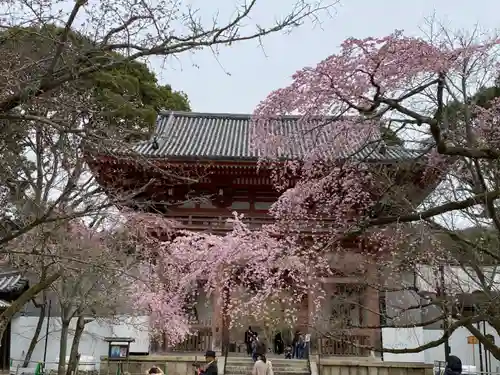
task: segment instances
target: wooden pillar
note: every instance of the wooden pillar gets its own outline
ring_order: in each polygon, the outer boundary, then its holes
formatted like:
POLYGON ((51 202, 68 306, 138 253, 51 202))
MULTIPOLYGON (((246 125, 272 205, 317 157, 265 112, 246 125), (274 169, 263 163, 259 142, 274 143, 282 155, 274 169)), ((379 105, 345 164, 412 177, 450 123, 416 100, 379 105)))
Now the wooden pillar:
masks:
POLYGON ((228 287, 223 287, 221 291, 221 299, 220 297, 221 305, 221 330, 220 328, 221 334, 221 344, 222 356, 229 350, 230 338, 230 333, 229 329, 230 323, 229 306, 230 294, 229 296, 230 290, 228 287))
POLYGON ((222 311, 221 304, 220 293, 217 289, 212 296, 212 306, 213 304, 212 313, 212 349, 216 351, 221 351, 221 345, 222 339, 221 335, 222 331, 221 329, 222 321, 222 311))
POLYGON ((306 333, 311 334, 311 338, 309 344, 310 348, 309 349, 309 353, 312 353, 312 349, 311 347, 313 343, 313 337, 312 332, 316 332, 313 328, 316 323, 315 318, 315 314, 314 316, 315 310, 314 305, 315 295, 311 285, 309 286, 308 293, 307 303, 308 311, 308 325, 306 333))
POLYGON ((311 287, 310 289, 309 287, 307 299, 308 317, 308 322, 307 320, 308 328, 307 330, 309 334, 312 330, 313 325, 315 324, 314 309, 314 299, 315 297, 314 292, 311 287))
MULTIPOLYGON (((377 285, 379 280, 378 273, 378 269, 375 258, 373 261, 369 263, 366 276, 367 282, 367 286, 364 293, 365 319, 365 325, 370 326, 380 326, 380 320, 379 291, 377 285)), ((380 329, 371 329, 367 331, 370 337, 368 345, 372 346, 376 346, 380 333, 380 329)))

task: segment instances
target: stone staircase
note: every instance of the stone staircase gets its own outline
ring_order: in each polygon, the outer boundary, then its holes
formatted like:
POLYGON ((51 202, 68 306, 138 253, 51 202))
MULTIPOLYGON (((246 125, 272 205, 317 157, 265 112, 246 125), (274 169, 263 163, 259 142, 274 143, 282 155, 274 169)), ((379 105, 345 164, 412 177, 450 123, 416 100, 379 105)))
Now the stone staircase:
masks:
MULTIPOLYGON (((307 360, 277 358, 269 357, 268 360, 270 360, 272 364, 274 375, 310 375, 307 360)), ((225 369, 225 375, 251 375, 254 363, 251 358, 241 357, 228 357, 225 369)))

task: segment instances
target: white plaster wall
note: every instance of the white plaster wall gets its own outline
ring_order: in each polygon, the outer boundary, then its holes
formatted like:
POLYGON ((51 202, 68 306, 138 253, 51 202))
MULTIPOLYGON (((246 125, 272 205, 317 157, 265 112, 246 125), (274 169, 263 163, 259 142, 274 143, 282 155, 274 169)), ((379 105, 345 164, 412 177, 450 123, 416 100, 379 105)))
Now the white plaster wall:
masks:
MULTIPOLYGON (((417 327, 412 329, 402 328, 382 328, 382 337, 383 347, 389 349, 403 349, 417 347, 421 345, 425 342, 424 337, 423 327, 417 327)), ((426 362, 424 352, 418 353, 410 353, 400 354, 384 353, 383 355, 384 361, 397 362, 415 362, 422 363, 426 362)))
MULTIPOLYGON (((469 293, 483 289, 478 280, 476 273, 472 270, 468 270, 461 267, 451 266, 444 266, 444 277, 446 286, 448 291, 454 293, 469 293)), ((421 265, 416 268, 417 282, 418 289, 435 292, 436 287, 440 282, 440 274, 436 273, 436 269, 432 267, 424 265, 421 265)), ((483 267, 482 271, 487 281, 492 284, 492 289, 500 290, 500 267, 483 267)))
MULTIPOLYGON (((441 338, 443 334, 443 330, 427 330, 420 327, 416 328, 386 328, 382 329, 383 348, 409 348, 419 346, 441 338)), ((458 356, 462 361, 463 365, 476 366, 479 372, 479 345, 473 345, 467 344, 467 337, 472 335, 466 328, 461 327, 451 334, 450 340, 451 354, 458 356)), ((428 349, 420 353, 402 354, 396 354, 384 353, 384 361, 407 362, 419 362, 432 364, 436 361, 444 361, 444 343, 434 348, 428 349)), ((490 355, 483 349, 483 366, 485 366, 485 356, 491 357, 491 370, 494 372, 500 372, 500 362, 490 355)), ((486 334, 492 334, 495 338, 496 345, 500 344, 500 337, 496 331, 486 323, 486 334)), ((483 327, 481 322, 481 332, 483 332, 483 327)))
MULTIPOLYGON (((149 320, 148 316, 136 317, 119 316, 113 322, 95 321, 86 324, 85 330, 80 342, 79 351, 82 357, 82 361, 95 362, 98 370, 100 356, 107 355, 108 351, 108 344, 102 340, 106 337, 130 337, 135 338, 135 342, 131 343, 130 352, 149 352, 149 320)), ((34 333, 39 318, 35 316, 19 316, 12 320, 10 352, 14 368, 23 361, 34 333)), ((57 366, 60 344, 60 331, 61 323, 59 317, 50 318, 47 348, 47 366, 52 369, 57 366)), ((40 337, 32 357, 32 361, 29 367, 35 367, 38 362, 43 361, 47 322, 47 318, 44 323, 40 337)), ((73 337, 72 333, 76 323, 76 318, 70 326, 70 333, 67 344, 68 356, 73 337)))

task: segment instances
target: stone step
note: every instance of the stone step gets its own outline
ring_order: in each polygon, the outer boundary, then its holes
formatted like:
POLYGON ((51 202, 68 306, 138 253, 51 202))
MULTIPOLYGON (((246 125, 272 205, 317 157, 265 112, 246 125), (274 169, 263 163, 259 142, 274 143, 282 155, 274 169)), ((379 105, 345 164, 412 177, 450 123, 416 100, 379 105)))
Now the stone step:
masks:
MULTIPOLYGON (((277 367, 273 366, 273 372, 276 373, 288 373, 296 375, 297 374, 302 374, 306 373, 309 374, 309 372, 308 368, 297 368, 281 367, 277 367)), ((226 374, 231 373, 237 373, 239 374, 244 373, 248 373, 252 371, 253 367, 232 367, 226 366, 225 370, 226 374)))
MULTIPOLYGON (((280 366, 276 366, 272 365, 273 370, 286 371, 308 371, 308 367, 304 367, 302 366, 298 367, 280 366)), ((227 365, 225 366, 226 370, 244 370, 251 369, 254 367, 252 366, 235 366, 227 365)))
MULTIPOLYGON (((299 366, 306 367, 308 366, 307 361, 301 360, 285 360, 279 361, 273 360, 269 360, 273 365, 282 366, 299 366)), ((252 365, 255 363, 252 360, 248 361, 242 362, 232 361, 225 362, 229 365, 229 364, 239 366, 243 366, 252 365)))
MULTIPOLYGON (((307 369, 309 365, 305 364, 286 364, 276 363, 272 362, 272 366, 273 368, 277 368, 302 369, 307 369)), ((226 363, 226 368, 231 367, 240 367, 244 368, 253 367, 254 365, 253 363, 249 364, 242 364, 226 363)))
MULTIPOLYGON (((273 363, 272 369, 276 371, 308 371, 308 367, 306 366, 288 366, 274 365, 273 363)), ((227 365, 225 366, 226 370, 243 370, 252 369, 254 365, 245 366, 241 366, 227 365)))
MULTIPOLYGON (((290 374, 295 375, 310 374, 310 372, 306 369, 295 370, 285 369, 275 369, 273 366, 273 372, 276 373, 290 374)), ((238 369, 230 369, 226 368, 225 374, 241 374, 245 373, 247 374, 252 372, 252 368, 238 369)))
MULTIPOLYGON (((274 363, 272 367, 274 371, 309 371, 309 369, 310 368, 301 366, 299 367, 279 366, 274 366, 274 363)), ((226 370, 244 370, 253 369, 254 366, 233 366, 227 365, 225 366, 226 370)))

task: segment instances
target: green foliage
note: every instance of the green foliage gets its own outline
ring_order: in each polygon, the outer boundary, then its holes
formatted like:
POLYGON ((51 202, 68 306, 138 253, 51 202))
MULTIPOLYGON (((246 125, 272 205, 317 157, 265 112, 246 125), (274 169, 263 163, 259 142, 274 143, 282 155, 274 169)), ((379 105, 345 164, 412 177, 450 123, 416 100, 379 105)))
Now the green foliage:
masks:
MULTIPOLYGON (((190 106, 186 94, 175 91, 168 85, 160 85, 154 74, 145 63, 137 61, 129 61, 111 70, 100 70, 84 79, 78 78, 69 84, 62 86, 60 92, 55 92, 42 103, 42 108, 60 111, 65 109, 59 96, 63 97, 70 102, 78 102, 81 107, 86 107, 93 118, 93 126, 98 128, 106 137, 117 137, 123 140, 132 141, 145 138, 154 126, 158 110, 175 110, 190 111, 190 106)), ((115 52, 106 51, 105 46, 93 44, 90 38, 75 32, 69 32, 61 57, 51 73, 50 65, 57 51, 63 29, 52 25, 13 28, 0 34, 0 54, 3 54, 5 59, 16 60, 15 64, 23 68, 29 63, 32 67, 27 71, 25 82, 47 79, 57 79, 59 72, 75 66, 88 66, 121 60, 123 56, 115 52)))
POLYGON ((391 129, 387 127, 382 127, 381 132, 381 136, 382 138, 388 146, 403 146, 404 144, 404 140, 399 137, 396 133, 396 132, 391 129))
MULTIPOLYGON (((497 82, 495 85, 490 87, 485 87, 481 88, 472 96, 467 100, 469 104, 473 104, 483 108, 489 108, 491 101, 496 98, 500 97, 500 87, 497 82)), ((452 101, 444 107, 443 115, 446 120, 450 125, 450 126, 454 126, 458 123, 464 119, 464 111, 465 107, 463 103, 458 101, 452 101)))
POLYGON ((184 93, 173 91, 169 85, 159 85, 154 75, 144 63, 134 61, 115 69, 94 74, 87 83, 93 88, 95 100, 102 105, 101 115, 107 123, 115 126, 120 124, 122 128, 125 123, 130 132, 126 137, 127 141, 137 140, 143 138, 153 130, 158 112, 162 110, 171 110, 190 111, 188 98, 184 93))

